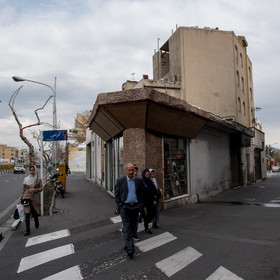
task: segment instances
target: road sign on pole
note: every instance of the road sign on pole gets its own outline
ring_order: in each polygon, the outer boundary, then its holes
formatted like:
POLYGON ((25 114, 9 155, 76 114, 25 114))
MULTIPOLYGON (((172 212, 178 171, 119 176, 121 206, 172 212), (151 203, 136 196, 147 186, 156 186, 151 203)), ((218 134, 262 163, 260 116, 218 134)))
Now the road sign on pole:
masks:
POLYGON ((43 141, 66 141, 68 138, 68 134, 67 130, 50 130, 48 131, 43 131, 43 141))

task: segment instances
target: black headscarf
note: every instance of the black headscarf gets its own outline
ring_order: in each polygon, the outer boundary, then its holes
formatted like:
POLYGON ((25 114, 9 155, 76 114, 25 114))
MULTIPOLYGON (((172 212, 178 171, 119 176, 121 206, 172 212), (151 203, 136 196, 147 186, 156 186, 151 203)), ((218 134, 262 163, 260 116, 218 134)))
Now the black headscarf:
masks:
POLYGON ((145 176, 145 173, 148 172, 150 172, 148 168, 142 170, 142 180, 146 187, 145 186, 144 199, 144 205, 147 206, 153 206, 153 201, 156 200, 157 196, 157 191, 155 186, 153 182, 150 178, 148 180, 145 176))

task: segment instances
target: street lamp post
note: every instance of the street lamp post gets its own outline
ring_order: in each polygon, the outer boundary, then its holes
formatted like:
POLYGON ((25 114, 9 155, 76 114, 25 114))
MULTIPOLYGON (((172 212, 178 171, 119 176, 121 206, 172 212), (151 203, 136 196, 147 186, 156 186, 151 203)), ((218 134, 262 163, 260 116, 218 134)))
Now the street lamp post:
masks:
MULTIPOLYGON (((57 128, 57 119, 56 102, 56 78, 55 76, 55 81, 54 88, 44 83, 36 81, 23 78, 17 76, 13 76, 12 79, 16 82, 23 82, 25 81, 38 84, 43 85, 51 89, 53 93, 52 97, 54 98, 53 105, 53 130, 56 130, 57 128)), ((55 167, 56 169, 57 159, 57 143, 55 143, 55 148, 53 149, 55 162, 55 167)))
MULTIPOLYGON (((56 78, 55 76, 55 81, 54 88, 53 88, 47 84, 40 82, 23 78, 17 76, 13 76, 12 79, 16 82, 29 82, 39 84, 47 87, 51 89, 53 93, 52 97, 54 98, 53 105, 53 130, 56 130, 57 128, 57 120, 56 101, 56 78)), ((57 156, 57 141, 53 147, 53 151, 55 162, 55 171, 53 172, 56 172, 57 156)), ((44 213, 44 199, 43 192, 45 191, 42 191, 41 194, 41 210, 42 216, 44 213)), ((43 152, 42 143, 41 144, 41 177, 43 181, 43 173, 42 154, 43 152)), ((42 134, 41 136, 41 142, 42 142, 42 134)))

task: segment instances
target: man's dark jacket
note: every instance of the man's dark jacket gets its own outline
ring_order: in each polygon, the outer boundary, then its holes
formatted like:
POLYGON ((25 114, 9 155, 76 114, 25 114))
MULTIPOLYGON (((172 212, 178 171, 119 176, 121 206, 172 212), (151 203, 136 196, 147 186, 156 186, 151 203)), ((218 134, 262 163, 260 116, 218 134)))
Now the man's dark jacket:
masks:
MULTIPOLYGON (((123 204, 127 198, 128 194, 128 187, 127 180, 127 176, 123 176, 123 177, 118 178, 115 187, 114 194, 116 203, 118 208, 122 207, 123 204)), ((143 199, 144 185, 141 178, 135 177, 134 176, 136 192, 137 199, 140 205, 141 207, 142 205, 143 199)))

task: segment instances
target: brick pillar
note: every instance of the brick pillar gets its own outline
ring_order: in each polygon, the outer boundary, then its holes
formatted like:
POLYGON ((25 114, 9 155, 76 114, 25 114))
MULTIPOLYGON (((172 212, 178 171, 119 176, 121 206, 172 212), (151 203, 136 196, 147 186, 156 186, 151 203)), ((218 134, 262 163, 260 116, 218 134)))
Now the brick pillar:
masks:
POLYGON ((152 134, 152 133, 145 131, 145 129, 137 128, 132 128, 130 129, 126 129, 123 134, 124 146, 124 164, 131 162, 137 165, 139 169, 138 176, 141 177, 141 173, 142 169, 147 168, 153 168, 155 171, 157 182, 162 189, 163 183, 163 166, 162 157, 163 159, 162 150, 162 139, 161 135, 152 134))

